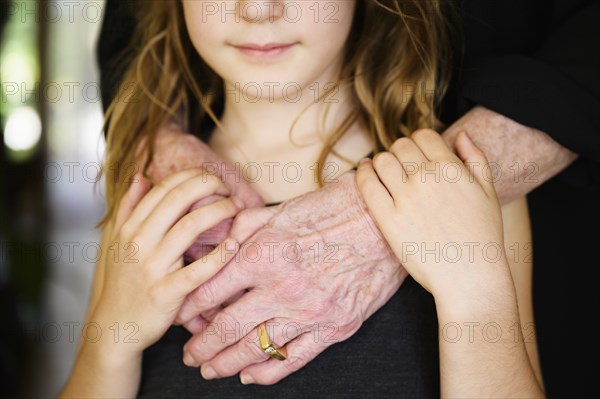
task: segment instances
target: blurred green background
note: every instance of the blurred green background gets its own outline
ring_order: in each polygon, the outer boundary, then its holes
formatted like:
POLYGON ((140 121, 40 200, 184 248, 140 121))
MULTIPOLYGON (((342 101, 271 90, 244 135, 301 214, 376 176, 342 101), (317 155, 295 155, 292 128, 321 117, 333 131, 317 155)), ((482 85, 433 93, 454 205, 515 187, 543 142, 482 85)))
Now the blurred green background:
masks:
POLYGON ((104 209, 99 171, 104 142, 101 134, 102 114, 94 45, 102 22, 104 1, 0 0, 2 33, 0 41, 0 256, 0 397, 53 397, 58 393, 70 371, 81 332, 95 260, 99 254, 98 233, 94 228, 104 209))

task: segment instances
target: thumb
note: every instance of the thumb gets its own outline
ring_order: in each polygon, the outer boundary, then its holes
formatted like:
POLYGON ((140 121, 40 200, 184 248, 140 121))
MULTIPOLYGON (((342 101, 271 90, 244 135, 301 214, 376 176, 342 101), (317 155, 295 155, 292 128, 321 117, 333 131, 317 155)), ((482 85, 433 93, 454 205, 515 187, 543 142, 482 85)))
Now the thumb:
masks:
POLYGON ((262 196, 255 191, 248 182, 239 176, 236 179, 235 175, 233 178, 229 175, 225 177, 224 183, 230 191, 232 197, 236 197, 241 199, 246 208, 250 208, 263 207, 265 204, 262 196))
POLYGON ((245 242, 250 237, 266 224, 277 212, 278 207, 265 207, 261 208, 255 208, 244 210, 237 215, 231 228, 229 236, 241 243, 245 242))
POLYGON ((496 197, 496 193, 494 185, 495 177, 489 167, 489 163, 485 154, 475 145, 466 132, 463 131, 457 135, 455 144, 458 156, 463 162, 469 171, 469 173, 473 173, 474 178, 480 185, 489 197, 496 197))

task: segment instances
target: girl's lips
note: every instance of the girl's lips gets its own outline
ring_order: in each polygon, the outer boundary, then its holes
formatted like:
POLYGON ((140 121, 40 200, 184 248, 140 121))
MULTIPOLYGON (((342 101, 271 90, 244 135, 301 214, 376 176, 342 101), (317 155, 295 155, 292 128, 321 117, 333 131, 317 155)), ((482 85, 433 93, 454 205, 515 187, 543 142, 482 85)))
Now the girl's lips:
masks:
POLYGON ((297 44, 297 43, 269 43, 264 45, 250 44, 234 45, 235 48, 246 55, 257 58, 267 58, 276 56, 281 54, 285 52, 297 44))

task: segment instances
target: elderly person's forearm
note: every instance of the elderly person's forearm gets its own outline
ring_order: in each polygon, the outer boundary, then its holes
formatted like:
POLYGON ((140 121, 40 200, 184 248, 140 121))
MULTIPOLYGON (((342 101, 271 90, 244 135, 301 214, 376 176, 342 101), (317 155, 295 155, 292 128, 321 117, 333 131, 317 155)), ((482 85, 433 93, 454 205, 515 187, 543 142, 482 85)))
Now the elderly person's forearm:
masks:
POLYGON ((478 147, 484 151, 491 165, 489 173, 494 182, 501 204, 507 204, 515 199, 527 194, 566 168, 576 159, 577 155, 555 141, 548 135, 541 131, 520 124, 506 117, 481 106, 477 106, 448 128, 443 134, 447 143, 453 148, 455 138, 459 132, 466 131, 478 147))

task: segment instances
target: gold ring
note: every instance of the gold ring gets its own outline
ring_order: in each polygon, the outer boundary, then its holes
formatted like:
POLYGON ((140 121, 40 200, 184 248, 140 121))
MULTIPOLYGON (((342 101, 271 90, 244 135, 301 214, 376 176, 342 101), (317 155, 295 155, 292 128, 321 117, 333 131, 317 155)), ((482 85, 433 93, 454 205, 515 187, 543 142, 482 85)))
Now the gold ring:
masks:
POLYGON ((281 348, 277 349, 273 346, 268 335, 265 324, 264 322, 258 326, 259 336, 260 345, 264 352, 271 357, 281 361, 285 360, 287 357, 287 353, 285 348, 281 348))

